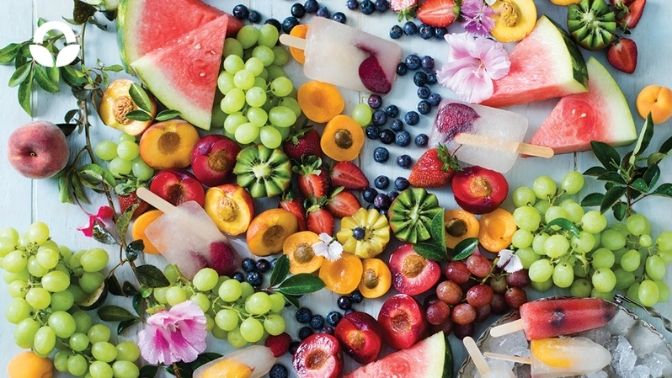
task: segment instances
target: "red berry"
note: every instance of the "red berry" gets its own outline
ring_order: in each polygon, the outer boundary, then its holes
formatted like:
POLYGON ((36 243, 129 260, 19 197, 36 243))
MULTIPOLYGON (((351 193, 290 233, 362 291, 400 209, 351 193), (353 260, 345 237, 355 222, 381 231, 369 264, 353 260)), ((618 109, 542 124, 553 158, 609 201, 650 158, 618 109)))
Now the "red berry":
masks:
POLYGON ((496 293, 493 296, 492 300, 490 305, 492 313, 499 314, 503 314, 507 312, 508 310, 508 306, 505 300, 504 294, 496 293))
POLYGON ((453 328, 453 329, 455 336, 461 339, 468 336, 472 336, 474 332, 474 326, 473 322, 468 324, 463 325, 455 324, 453 328))
POLYGON ((426 314, 426 318, 428 322, 433 325, 439 325, 444 323, 450 316, 450 307, 445 303, 441 301, 437 300, 430 304, 425 310, 426 314))
POLYGON ((477 308, 477 316, 476 321, 478 322, 482 322, 488 319, 492 311, 490 303, 485 305, 477 308))
POLYGON ((502 275, 492 276, 488 281, 488 283, 492 288, 494 292, 503 294, 507 289, 508 288, 506 279, 507 278, 502 275))
POLYGON ((265 344, 266 347, 270 348, 272 352, 275 357, 280 357, 287 353, 289 349, 292 340, 290 336, 286 332, 276 336, 270 336, 266 339, 265 344))

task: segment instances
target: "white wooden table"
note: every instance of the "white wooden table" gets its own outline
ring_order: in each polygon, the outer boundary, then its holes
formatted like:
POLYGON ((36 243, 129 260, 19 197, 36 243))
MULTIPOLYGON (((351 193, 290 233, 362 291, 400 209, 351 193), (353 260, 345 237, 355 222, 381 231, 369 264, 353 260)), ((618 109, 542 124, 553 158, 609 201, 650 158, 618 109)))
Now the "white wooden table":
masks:
MULTIPOLYGON (((12 72, 8 67, 0 67, 0 103, 2 126, 0 139, 0 227, 13 226, 22 232, 32 221, 41 220, 50 225, 52 236, 57 242, 78 249, 97 245, 95 241, 85 238, 75 229, 87 222, 87 218, 77 206, 60 204, 55 180, 32 181, 21 176, 10 167, 6 159, 8 136, 13 129, 31 120, 20 108, 16 99, 16 90, 5 86, 12 72)), ((668 24, 672 18, 672 10, 666 0, 649 0, 642 20, 632 36, 639 45, 639 67, 634 75, 621 74, 607 66, 623 89, 633 109, 635 96, 644 85, 656 83, 672 87, 672 76, 669 71, 672 60, 672 27, 668 24)), ((71 16, 72 0, 3 0, 0 13, 0 45, 31 38, 37 18, 56 20, 71 16)), ((522 158, 507 177, 512 188, 529 184, 538 175, 547 174, 559 180, 569 169, 583 170, 595 163, 590 153, 560 155, 550 161, 522 158)), ((74 108, 75 102, 66 87, 62 93, 54 96, 38 90, 33 95, 34 119, 43 119, 60 123, 66 110, 74 108)), ((389 29, 396 20, 390 11, 384 16, 366 16, 348 11, 345 6, 345 0, 322 0, 332 11, 342 11, 348 16, 348 24, 387 38, 389 29)), ((114 31, 102 32, 91 26, 87 35, 87 56, 89 60, 98 58, 107 64, 120 63, 114 31)), ((402 148, 390 145, 391 159, 385 166, 372 161, 372 151, 377 144, 369 143, 361 159, 370 180, 381 173, 393 178, 409 174, 394 164, 394 158, 401 153, 408 153, 416 159, 424 150, 416 147, 402 148)), ((266 17, 274 17, 280 20, 289 15, 289 9, 293 1, 275 0, 210 0, 212 4, 229 12, 236 3, 242 2, 261 12, 266 17)), ((669 215, 672 210, 672 200, 650 199, 637 208, 652 220, 656 233, 665 228, 669 229, 669 215)), ((394 91, 387 99, 400 107, 403 112, 414 109, 418 102, 412 82, 408 76, 397 81, 394 91)), ((9 360, 20 349, 14 345, 12 334, 14 326, 2 319, 0 323, 0 371, 4 372, 9 360)), ((400 39, 406 54, 413 52, 433 55, 440 63, 445 46, 435 41, 424 41, 418 37, 400 39)), ((528 137, 550 112, 557 100, 553 100, 531 105, 517 106, 513 109, 528 117, 531 125, 528 137)), ((304 304, 324 314, 334 308, 337 296, 324 290, 304 300, 304 304)), ((539 13, 546 13, 564 25, 566 9, 550 5, 549 0, 536 0, 539 13)), ((657 128, 653 147, 672 134, 672 122, 657 128)), ((116 132, 101 126, 93 128, 93 139, 117 138, 116 132)), ((348 112, 356 102, 366 98, 365 94, 344 91, 348 112)), ((448 208, 456 207, 449 190, 437 191, 442 206, 448 208)), ((413 135, 422 132, 428 133, 431 125, 429 118, 424 117, 417 127, 408 127, 413 135)), ((382 301, 368 301, 357 308, 376 315, 382 301)), ((213 339, 209 344, 209 350, 222 353, 230 350, 226 343, 213 339)), ((461 363, 464 353, 456 338, 451 341, 456 358, 456 367, 461 363)), ((672 161, 662 164, 662 180, 672 181, 672 161)), ((0 283, 0 308, 5 308, 9 300, 4 283, 0 283)), ((299 82, 304 80, 297 66, 291 66, 287 71, 299 82)), ((657 307, 662 313, 672 316, 672 305, 666 304, 657 307)), ((584 50, 584 56, 595 55, 606 65, 603 53, 589 53, 584 50)), ((162 265, 161 258, 151 257, 149 262, 162 265)), ((116 251, 110 249, 112 265, 116 259, 116 251)), ((293 310, 285 313, 292 325, 293 310)), ((296 328, 290 325, 290 334, 296 335, 296 328)), ((349 371, 354 366, 350 361, 344 371, 349 371)), ((447 90, 439 90, 445 96, 450 96, 447 90)), ((660 323, 654 320, 654 324, 661 330, 660 323)), ((638 124, 642 121, 635 115, 638 124)))

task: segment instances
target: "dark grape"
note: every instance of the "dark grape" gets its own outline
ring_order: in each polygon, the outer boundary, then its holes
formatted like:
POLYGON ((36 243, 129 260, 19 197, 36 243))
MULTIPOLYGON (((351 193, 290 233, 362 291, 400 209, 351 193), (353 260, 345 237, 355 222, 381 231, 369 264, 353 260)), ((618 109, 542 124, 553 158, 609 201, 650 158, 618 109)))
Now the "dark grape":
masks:
POLYGON ((505 300, 504 294, 496 293, 493 296, 492 300, 490 305, 492 313, 499 314, 503 314, 507 312, 508 310, 508 306, 505 300))
POLYGON ((428 306, 425 311, 426 313, 426 318, 429 323, 433 325, 439 325, 445 322, 450 316, 450 307, 445 303, 439 300, 436 300, 428 306))
POLYGON ((466 295, 466 299, 468 303, 477 308, 483 306, 488 305, 491 303, 493 296, 493 290, 490 286, 483 284, 479 284, 472 287, 467 291, 466 295))
POLYGON ((436 289, 436 294, 438 299, 447 304, 451 305, 455 305, 461 302, 463 298, 463 293, 462 289, 459 285, 452 281, 444 281, 439 284, 436 289))
POLYGON ((506 282, 509 286, 514 287, 522 288, 530 284, 528 273, 528 270, 523 269, 512 273, 509 273, 506 277, 506 282))
POLYGON ((492 266, 490 261, 484 256, 480 254, 473 254, 467 258, 466 263, 468 270, 475 276, 479 278, 483 278, 487 276, 490 272, 492 266))
POLYGON ((508 286, 507 287, 506 277, 505 277, 501 275, 496 275, 498 276, 494 276, 489 279, 488 283, 492 288, 495 293, 502 293, 502 294, 507 290, 508 286))
POLYGON ((468 303, 459 304, 453 308, 451 317, 452 321, 458 325, 464 325, 472 323, 475 321, 477 314, 476 309, 468 303))
POLYGON ((474 332, 474 327, 473 323, 468 323, 470 324, 463 325, 455 324, 453 328, 454 333, 457 338, 462 339, 468 336, 472 336, 474 332))
POLYGON ((477 308, 477 316, 476 321, 478 322, 482 322, 488 319, 492 312, 491 304, 487 304, 485 305, 477 308))
POLYGON ((450 318, 448 318, 445 322, 439 325, 433 326, 432 327, 433 331, 436 332, 443 331, 446 336, 450 334, 452 332, 454 324, 450 318))
POLYGON ((525 292, 523 289, 516 287, 510 287, 504 295, 504 298, 508 306, 513 309, 517 309, 523 304, 527 302, 527 297, 525 292))
POLYGON ((448 280, 452 281, 458 284, 463 284, 469 281, 471 274, 466 264, 462 261, 451 261, 445 265, 444 270, 444 274, 448 280))

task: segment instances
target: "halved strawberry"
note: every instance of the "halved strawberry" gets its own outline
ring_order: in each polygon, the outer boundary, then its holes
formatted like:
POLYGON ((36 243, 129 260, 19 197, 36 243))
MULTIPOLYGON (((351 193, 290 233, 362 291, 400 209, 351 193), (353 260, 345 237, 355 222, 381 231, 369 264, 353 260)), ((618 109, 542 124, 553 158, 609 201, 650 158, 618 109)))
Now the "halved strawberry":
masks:
POLYGON ((325 197, 315 202, 310 206, 308 206, 307 213, 307 229, 317 234, 324 233, 333 236, 335 219, 333 215, 329 211, 322 207, 326 201, 325 197))
POLYGON ((644 9, 646 4, 646 0, 635 0, 627 6, 629 10, 628 14, 625 18, 625 24, 628 29, 632 29, 636 27, 640 20, 643 14, 644 9))
POLYGON ((290 212, 297 218, 299 232, 306 230, 306 226, 305 211, 304 207, 301 201, 295 198, 294 197, 291 192, 286 192, 283 196, 279 204, 279 207, 290 212))
POLYGON ((620 38, 617 42, 613 43, 608 49, 607 54, 607 60, 613 67, 620 71, 627 73, 632 73, 635 71, 637 64, 637 55, 638 57, 637 46, 633 40, 626 38, 620 38))
POLYGON ((306 198, 317 198, 327 196, 329 185, 329 180, 327 173, 322 164, 322 160, 318 157, 313 155, 303 157, 300 165, 294 168, 298 176, 297 180, 299 189, 306 198))
POLYGON ((311 127, 306 127, 299 130, 283 143, 283 149, 289 157, 296 160, 300 160, 303 156, 310 155, 322 156, 322 151, 320 145, 320 135, 311 127))
POLYGON ((359 167, 353 163, 348 161, 341 161, 343 162, 338 162, 333 166, 330 177, 331 179, 331 183, 335 186, 340 186, 350 190, 363 190, 369 186, 369 181, 359 167))
POLYGON ((410 185, 421 188, 433 188, 448 185, 455 171, 460 169, 456 159, 450 154, 445 146, 439 145, 438 147, 427 150, 417 161, 413 166, 410 174, 408 178, 410 185))
POLYGON ((452 24, 456 20, 460 13, 460 6, 456 0, 426 0, 419 8, 417 12, 417 17, 425 24, 435 27, 446 27, 452 24))
POLYGON ((335 217, 340 218, 351 216, 358 210, 361 208, 361 204, 355 195, 348 191, 344 191, 342 186, 333 191, 331 196, 327 204, 327 208, 335 217))
POLYGON ((125 213, 128 209, 137 204, 138 206, 132 215, 132 219, 136 218, 140 215, 149 210, 151 207, 147 202, 140 200, 137 196, 135 191, 134 191, 124 195, 118 195, 118 201, 120 209, 121 214, 125 213))

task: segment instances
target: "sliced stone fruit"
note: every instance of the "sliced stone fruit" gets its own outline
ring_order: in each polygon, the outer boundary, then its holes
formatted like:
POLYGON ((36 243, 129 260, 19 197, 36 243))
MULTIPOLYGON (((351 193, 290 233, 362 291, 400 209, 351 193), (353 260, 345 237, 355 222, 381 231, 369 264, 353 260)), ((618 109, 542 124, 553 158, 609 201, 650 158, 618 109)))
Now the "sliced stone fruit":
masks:
POLYGON ((397 294, 387 299, 382 306, 378 315, 378 321, 383 330, 383 334, 388 344, 396 349, 406 349, 412 346, 422 338, 427 328, 427 324, 424 317, 421 307, 413 297, 405 294, 397 294))
POLYGON ((442 213, 437 197, 433 194, 428 193, 425 189, 419 188, 408 188, 400 193, 397 198, 393 201, 389 209, 388 214, 390 221, 390 226, 396 238, 400 240, 414 244, 420 241, 428 240, 431 237, 430 232, 430 224, 433 218, 438 214, 442 213))
POLYGON ((232 236, 236 236, 246 232, 254 214, 254 206, 252 198, 246 190, 238 185, 234 184, 224 184, 219 186, 213 187, 208 189, 205 195, 205 204, 204 209, 217 226, 220 231, 232 236))
POLYGON ((293 214, 283 209, 270 209, 263 212, 253 219, 249 226, 246 236, 248 247, 251 252, 258 256, 267 256, 282 251, 283 244, 286 238, 297 231, 298 225, 296 218, 293 214))
POLYGON ((441 269, 438 263, 427 259, 415 252, 414 247, 410 244, 404 244, 399 247, 391 254, 389 264, 392 275, 392 281, 395 289, 402 294, 407 294, 413 296, 421 294, 430 290, 439 280, 441 276, 441 269))
POLYGON ((262 145, 253 145, 245 148, 237 155, 237 162, 234 168, 233 172, 236 176, 237 183, 248 190, 253 198, 267 197, 271 197, 279 195, 287 189, 290 184, 292 170, 290 161, 286 154, 280 149, 271 149, 267 148, 262 145))
POLYGON ((306 378, 336 378, 341 376, 342 366, 343 364, 341 347, 337 338, 331 335, 324 333, 318 333, 310 336, 302 341, 295 354, 293 360, 293 366, 297 375, 306 378))

